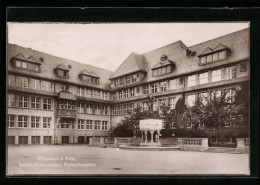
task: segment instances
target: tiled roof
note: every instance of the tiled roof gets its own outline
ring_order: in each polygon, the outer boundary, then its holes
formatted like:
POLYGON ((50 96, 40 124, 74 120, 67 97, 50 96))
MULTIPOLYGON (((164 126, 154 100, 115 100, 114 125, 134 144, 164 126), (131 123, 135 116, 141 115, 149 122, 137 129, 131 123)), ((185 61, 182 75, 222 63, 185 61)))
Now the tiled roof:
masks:
POLYGON ((144 56, 141 55, 136 53, 131 53, 128 57, 119 67, 112 76, 111 78, 115 78, 118 77, 131 73, 135 72, 140 71, 146 72, 146 67, 144 59, 144 56))
POLYGON ((15 56, 13 58, 24 60, 26 60, 26 58, 20 53, 15 56))
POLYGON ((72 93, 65 91, 61 91, 59 94, 59 98, 62 99, 71 100, 75 101, 76 99, 76 98, 72 93))
POLYGON ((228 48, 220 43, 221 44, 219 44, 213 49, 212 49, 208 47, 199 55, 197 56, 201 56, 209 54, 213 52, 219 51, 223 50, 228 49, 228 48))
POLYGON ((67 67, 62 63, 59 64, 55 67, 58 69, 60 69, 64 70, 69 71, 69 68, 67 67))
POLYGON ((95 72, 91 71, 90 72, 85 69, 81 71, 80 74, 81 75, 86 75, 95 77, 99 78, 99 77, 95 72))
POLYGON ((8 44, 7 52, 8 67, 8 71, 11 72, 18 72, 29 75, 36 76, 43 78, 47 78, 53 80, 58 80, 70 83, 74 83, 87 86, 105 89, 109 90, 110 89, 109 82, 109 78, 112 74, 112 72, 108 70, 81 63, 55 56, 41 52, 28 48, 23 47, 13 44, 8 44), (38 59, 38 61, 41 57, 44 61, 41 66, 41 72, 37 73, 20 69, 15 69, 10 63, 10 59, 13 57, 18 55, 19 53, 25 56, 23 57, 28 59, 31 55, 32 56, 36 59, 38 59), (89 71, 93 71, 95 74, 99 76, 99 84, 93 84, 82 82, 78 76, 82 70, 83 69, 88 69, 89 71), (61 78, 55 75, 53 69, 55 69, 59 64, 63 64, 65 66, 71 65, 70 74, 68 79, 61 78))

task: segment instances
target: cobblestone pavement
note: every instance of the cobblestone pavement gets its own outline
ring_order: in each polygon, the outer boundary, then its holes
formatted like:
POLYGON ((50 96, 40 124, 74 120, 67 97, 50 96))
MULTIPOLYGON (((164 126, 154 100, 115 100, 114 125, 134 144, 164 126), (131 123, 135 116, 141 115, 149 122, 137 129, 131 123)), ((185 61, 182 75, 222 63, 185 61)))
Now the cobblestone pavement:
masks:
POLYGON ((112 148, 89 147, 86 145, 28 145, 26 146, 8 146, 7 154, 8 156, 7 163, 7 175, 22 175, 26 174, 35 175, 62 175, 96 175, 100 174, 104 175, 131 174, 146 174, 151 175, 158 174, 177 175, 184 174, 203 175, 240 174, 249 175, 249 154, 236 154, 216 153, 177 151, 126 151, 112 148))

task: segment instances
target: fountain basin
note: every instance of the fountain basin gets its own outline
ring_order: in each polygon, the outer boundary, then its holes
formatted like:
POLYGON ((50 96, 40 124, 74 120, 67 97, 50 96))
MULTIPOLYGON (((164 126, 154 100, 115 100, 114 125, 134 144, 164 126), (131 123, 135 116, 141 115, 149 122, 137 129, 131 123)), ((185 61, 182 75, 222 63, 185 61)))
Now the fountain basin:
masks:
POLYGON ((138 146, 124 145, 120 145, 119 148, 120 150, 124 150, 141 151, 180 151, 180 147, 176 145, 177 146, 159 146, 153 145, 155 146, 151 145, 143 146, 142 145, 138 146))

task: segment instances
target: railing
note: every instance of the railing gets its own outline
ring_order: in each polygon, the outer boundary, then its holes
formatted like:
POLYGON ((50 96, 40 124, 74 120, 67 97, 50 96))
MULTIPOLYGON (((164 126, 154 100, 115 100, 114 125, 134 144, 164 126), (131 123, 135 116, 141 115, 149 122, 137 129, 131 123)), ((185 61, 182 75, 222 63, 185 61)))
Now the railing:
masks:
POLYGON ((76 111, 74 110, 58 109, 57 113, 57 117, 68 118, 74 118, 75 120, 76 116, 76 111))
POLYGON ((200 139, 196 139, 192 138, 194 139, 183 139, 183 144, 186 145, 202 145, 202 140, 200 139))

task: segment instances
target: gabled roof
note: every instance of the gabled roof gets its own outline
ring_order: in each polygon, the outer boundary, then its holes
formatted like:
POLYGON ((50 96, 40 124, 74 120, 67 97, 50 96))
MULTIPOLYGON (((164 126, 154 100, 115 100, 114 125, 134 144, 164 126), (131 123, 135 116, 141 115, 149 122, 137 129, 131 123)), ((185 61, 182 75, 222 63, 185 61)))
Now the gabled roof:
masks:
POLYGON ((55 69, 60 69, 68 71, 70 70, 62 63, 61 63, 57 65, 55 69))
POLYGON ((85 69, 81 71, 79 75, 86 75, 95 77, 99 78, 99 77, 96 73, 92 71, 89 72, 85 69))
POLYGON ((208 47, 199 55, 198 56, 198 57, 208 54, 218 51, 229 49, 227 47, 220 43, 221 44, 219 44, 213 49, 212 49, 208 47))
POLYGON ((24 57, 25 56, 20 53, 13 57, 14 58, 24 60, 26 60, 26 58, 24 57))
POLYGON ((163 54, 163 58, 165 56, 166 58, 165 59, 160 61, 152 68, 150 69, 154 69, 169 65, 173 65, 174 63, 172 61, 168 60, 167 56, 164 55, 163 54))
POLYGON ((31 56, 26 60, 28 61, 42 65, 41 64, 41 63, 32 56, 31 56))
POLYGON ((142 55, 132 52, 128 57, 119 67, 116 71, 111 77, 111 79, 114 78, 118 77, 131 73, 135 72, 140 71, 146 72, 146 64, 144 60, 144 57, 142 55))

